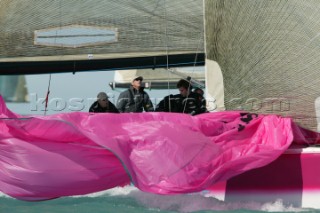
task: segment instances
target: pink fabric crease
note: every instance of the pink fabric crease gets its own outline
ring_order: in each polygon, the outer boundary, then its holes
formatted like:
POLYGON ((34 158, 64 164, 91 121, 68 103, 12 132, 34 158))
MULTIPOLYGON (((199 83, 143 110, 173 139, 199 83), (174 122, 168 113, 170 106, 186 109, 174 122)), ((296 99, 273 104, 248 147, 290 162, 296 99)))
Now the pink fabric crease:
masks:
POLYGON ((22 116, 9 111, 0 95, 0 191, 17 199, 30 200, 45 200, 65 196, 86 194, 132 183, 142 191, 161 194, 171 194, 197 192, 205 189, 217 182, 225 180, 249 170, 266 165, 278 158, 291 144, 295 140, 301 144, 317 143, 318 134, 301 128, 290 119, 274 115, 258 115, 239 112, 226 112, 208 113, 195 116, 171 113, 141 113, 119 114, 105 113, 95 114, 82 112, 64 113, 46 116, 22 116))

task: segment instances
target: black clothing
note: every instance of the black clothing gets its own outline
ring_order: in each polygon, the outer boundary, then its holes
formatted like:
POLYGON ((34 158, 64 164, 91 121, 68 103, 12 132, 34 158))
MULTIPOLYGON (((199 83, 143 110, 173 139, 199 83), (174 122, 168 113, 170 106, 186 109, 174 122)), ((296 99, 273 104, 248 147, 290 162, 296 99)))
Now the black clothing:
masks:
POLYGON ((180 108, 182 108, 178 106, 178 100, 180 99, 180 95, 172 95, 171 93, 171 95, 164 97, 159 103, 156 107, 155 111, 158 112, 180 112, 180 108), (170 99, 170 103, 169 105, 169 101, 170 99))
POLYGON ((119 113, 118 109, 109 101, 108 102, 108 106, 104 108, 105 107, 101 107, 99 103, 97 102, 99 101, 95 101, 91 106, 89 110, 89 112, 102 113, 108 112, 111 113, 119 113))
POLYGON ((159 111, 168 112, 172 112, 187 113, 193 115, 195 115, 207 112, 206 106, 206 102, 205 100, 200 94, 191 92, 188 97, 184 97, 180 94, 167 96, 161 101, 159 103, 156 108, 156 111, 161 112, 159 111), (169 98, 170 100, 170 106, 169 103, 169 98))

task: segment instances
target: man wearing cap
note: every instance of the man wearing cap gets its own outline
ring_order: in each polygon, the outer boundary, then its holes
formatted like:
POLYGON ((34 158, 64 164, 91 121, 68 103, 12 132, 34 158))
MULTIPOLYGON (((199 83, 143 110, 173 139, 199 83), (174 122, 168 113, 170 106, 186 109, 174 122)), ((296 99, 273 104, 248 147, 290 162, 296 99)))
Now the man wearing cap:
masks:
POLYGON ((144 87, 141 86, 143 80, 143 76, 137 76, 132 80, 131 87, 121 93, 120 94, 117 103, 117 107, 120 112, 143 112, 143 110, 147 112, 154 111, 152 102, 151 102, 148 94, 144 91, 144 87))
POLYGON ((99 92, 97 96, 97 101, 94 102, 91 106, 89 110, 89 112, 101 113, 106 112, 115 113, 119 113, 118 109, 108 100, 108 97, 106 93, 104 92, 99 92))

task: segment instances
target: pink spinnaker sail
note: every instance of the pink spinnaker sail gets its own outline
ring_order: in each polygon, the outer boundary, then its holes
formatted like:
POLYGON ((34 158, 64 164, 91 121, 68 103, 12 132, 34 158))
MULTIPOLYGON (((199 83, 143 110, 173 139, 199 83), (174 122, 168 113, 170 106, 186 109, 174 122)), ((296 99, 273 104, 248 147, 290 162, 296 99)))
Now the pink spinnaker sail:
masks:
POLYGON ((132 183, 141 190, 148 192, 162 194, 171 194, 195 192, 204 190, 214 183, 228 179, 243 172, 266 165, 278 158, 291 144, 294 140, 298 143, 315 143, 319 134, 302 129, 294 124, 290 118, 285 118, 274 115, 258 115, 239 112, 226 112, 208 113, 195 116, 171 113, 136 113, 124 114, 101 113, 95 114, 82 112, 64 113, 46 116, 22 116, 14 113, 7 109, 3 100, 0 95, 0 191, 18 199, 29 200, 42 200, 65 196, 86 194, 132 183))

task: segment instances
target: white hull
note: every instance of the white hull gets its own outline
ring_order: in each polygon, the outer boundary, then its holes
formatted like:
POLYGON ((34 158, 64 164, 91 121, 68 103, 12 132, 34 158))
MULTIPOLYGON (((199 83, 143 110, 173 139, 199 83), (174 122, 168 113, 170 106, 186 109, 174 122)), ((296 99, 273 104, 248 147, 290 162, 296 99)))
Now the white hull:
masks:
POLYGON ((282 201, 284 205, 289 206, 307 208, 320 208, 320 168, 319 164, 320 160, 320 148, 316 147, 310 147, 308 148, 291 148, 276 160, 269 165, 253 170, 246 172, 231 179, 225 182, 217 183, 210 188, 210 196, 229 202, 259 202, 263 203, 270 202, 282 201))

